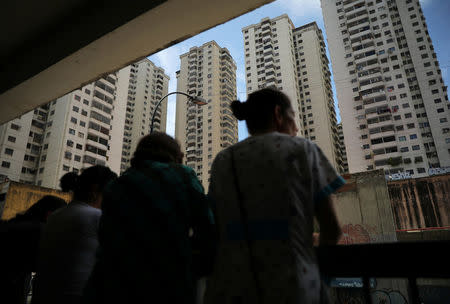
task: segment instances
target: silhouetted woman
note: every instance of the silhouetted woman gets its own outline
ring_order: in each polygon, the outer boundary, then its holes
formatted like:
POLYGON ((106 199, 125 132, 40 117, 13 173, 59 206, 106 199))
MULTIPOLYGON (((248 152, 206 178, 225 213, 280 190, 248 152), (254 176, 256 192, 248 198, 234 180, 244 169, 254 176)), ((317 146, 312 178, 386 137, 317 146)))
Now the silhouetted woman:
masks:
POLYGON ((99 232, 100 249, 97 262, 86 292, 86 303, 186 303, 193 304, 195 300, 196 279, 210 271, 215 245, 213 219, 206 197, 194 171, 188 167, 181 165, 183 154, 178 143, 171 137, 163 133, 153 133, 142 138, 138 145, 131 163, 131 168, 110 185, 105 193, 99 232))
POLYGON ((344 183, 317 145, 303 137, 297 137, 296 112, 286 95, 273 89, 263 89, 249 95, 247 102, 234 101, 231 106, 236 119, 245 120, 251 137, 219 153, 213 163, 209 193, 216 205, 216 213, 220 236, 217 260, 213 274, 208 282, 204 303, 319 303, 321 290, 320 277, 316 259, 313 249, 313 219, 315 215, 320 223, 320 243, 336 243, 341 231, 328 196, 344 183))
POLYGON ((46 195, 33 205, 26 211, 7 221, 0 221, 0 237, 2 244, 2 249, 0 253, 1 260, 5 261, 0 272, 0 289, 2 296, 2 302, 14 304, 17 303, 23 304, 30 289, 31 272, 37 272, 37 265, 40 237, 48 217, 51 213, 60 208, 66 206, 66 202, 62 199, 51 195, 46 195))
POLYGON ((45 304, 60 303, 80 303, 84 288, 95 264, 95 258, 98 246, 98 227, 101 214, 101 206, 104 187, 118 176, 107 167, 97 165, 83 170, 73 187, 73 199, 66 207, 62 208, 50 215, 41 238, 39 260, 35 288, 33 292, 33 303, 45 304))

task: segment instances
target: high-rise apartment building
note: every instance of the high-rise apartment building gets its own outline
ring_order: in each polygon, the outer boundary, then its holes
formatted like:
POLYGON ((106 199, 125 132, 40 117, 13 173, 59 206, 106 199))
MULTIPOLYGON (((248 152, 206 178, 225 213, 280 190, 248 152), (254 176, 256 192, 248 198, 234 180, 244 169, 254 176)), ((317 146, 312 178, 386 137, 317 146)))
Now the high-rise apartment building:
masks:
MULTIPOLYGON (((126 104, 125 124, 123 132, 123 145, 121 153, 121 172, 125 171, 130 165, 130 161, 141 137, 150 133, 151 120, 156 106, 160 99, 168 93, 169 76, 165 74, 164 69, 156 66, 148 58, 128 66, 118 71, 118 87, 117 98, 121 100, 126 100, 126 104)), ((166 128, 167 112, 167 100, 158 107, 155 117, 154 126, 154 131, 158 131, 165 132, 166 128)))
POLYGON ((321 0, 322 7, 338 97, 350 173, 383 168, 387 174, 405 174, 411 176, 425 176, 431 167, 450 167, 450 105, 448 101, 447 88, 443 82, 439 66, 419 1, 407 0, 321 0))
POLYGON ((12 180, 27 183, 34 183, 36 174, 38 170, 39 159, 43 141, 49 106, 47 105, 29 112, 11 121, 0 126, 0 175, 5 176, 12 180))
POLYGON ((285 14, 272 19, 264 18, 258 23, 243 28, 245 56, 247 94, 265 87, 274 87, 284 92, 291 100, 296 116, 296 121, 299 128, 298 135, 304 136, 318 144, 335 168, 342 172, 342 163, 336 126, 336 119, 328 65, 324 41, 322 33, 315 22, 296 28, 288 16, 285 14))
POLYGON ((52 188, 57 187, 61 176, 70 171, 79 172, 82 168, 97 164, 109 166, 114 171, 118 173, 120 169, 120 152, 111 150, 111 142, 122 142, 123 136, 120 132, 123 128, 123 119, 119 118, 124 115, 123 108, 120 103, 125 101, 116 100, 117 78, 115 73, 109 75, 59 98, 49 104, 48 114, 45 129, 45 135, 39 161, 39 169, 36 176, 36 184, 52 188), (115 138, 111 137, 115 132, 115 138))
POLYGON ((1 126, 1 150, 0 159, 1 165, 0 174, 5 175, 12 180, 54 188, 58 188, 60 176, 70 171, 79 172, 82 168, 96 164, 107 165, 114 171, 118 173, 120 169, 121 152, 123 132, 123 124, 125 112, 120 100, 116 100, 117 78, 114 73, 109 75, 61 97, 18 118, 1 126))
POLYGON ((236 99, 236 65, 229 51, 225 48, 220 47, 215 41, 210 41, 199 47, 194 47, 180 57, 181 62, 180 69, 177 73, 177 91, 185 92, 191 95, 201 96, 208 101, 208 105, 200 106, 188 102, 187 98, 182 95, 177 95, 175 137, 180 143, 185 154, 186 164, 195 170, 205 189, 208 188, 211 165, 218 152, 227 147, 237 142, 238 138, 237 122, 230 109, 231 102, 236 99))
MULTIPOLYGON (((12 180, 54 188, 58 188, 60 176, 71 171, 78 172, 82 169, 96 164, 107 165, 118 174, 128 168, 130 159, 140 138, 149 133, 152 114, 157 103, 168 91, 169 78, 160 67, 156 67, 149 59, 144 59, 61 97, 14 120, 0 126, 0 175, 4 175, 12 180)), ((164 132, 166 127, 167 103, 162 103, 155 116, 155 130, 164 132)))

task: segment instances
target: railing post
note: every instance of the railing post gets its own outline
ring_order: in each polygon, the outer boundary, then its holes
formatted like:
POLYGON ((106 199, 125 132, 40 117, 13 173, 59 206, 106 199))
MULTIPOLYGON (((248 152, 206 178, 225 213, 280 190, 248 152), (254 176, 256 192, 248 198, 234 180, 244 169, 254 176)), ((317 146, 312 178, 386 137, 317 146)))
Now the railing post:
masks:
POLYGON ((365 276, 363 278, 363 290, 365 302, 367 304, 372 304, 372 299, 370 291, 370 282, 369 277, 365 276))
POLYGON ((418 288, 417 283, 417 278, 413 277, 408 277, 408 283, 410 291, 410 294, 412 298, 411 301, 412 304, 420 304, 420 300, 418 288))

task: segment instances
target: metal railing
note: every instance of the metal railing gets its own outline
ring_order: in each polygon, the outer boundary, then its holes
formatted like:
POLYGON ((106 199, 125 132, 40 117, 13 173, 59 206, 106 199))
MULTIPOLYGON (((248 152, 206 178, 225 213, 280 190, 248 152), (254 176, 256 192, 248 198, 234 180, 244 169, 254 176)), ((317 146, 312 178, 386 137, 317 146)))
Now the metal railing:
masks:
POLYGON ((444 241, 400 242, 393 243, 332 246, 317 247, 316 251, 319 262, 321 274, 326 277, 352 278, 357 277, 362 277, 365 302, 372 304, 372 300, 369 282, 371 278, 405 278, 408 280, 409 294, 411 299, 411 303, 416 304, 422 303, 423 299, 420 299, 417 283, 417 278, 450 278, 450 264, 448 260, 450 249, 450 241, 446 240, 444 241))

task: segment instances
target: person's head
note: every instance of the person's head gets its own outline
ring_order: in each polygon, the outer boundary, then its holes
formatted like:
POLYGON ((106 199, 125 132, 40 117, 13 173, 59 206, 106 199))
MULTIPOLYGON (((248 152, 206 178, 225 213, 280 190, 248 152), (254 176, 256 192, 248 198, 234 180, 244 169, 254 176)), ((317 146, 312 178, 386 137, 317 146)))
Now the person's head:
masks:
POLYGON ((162 162, 167 163, 182 163, 183 155, 179 143, 175 139, 168 135, 164 133, 159 132, 155 132, 145 136, 139 141, 130 164, 134 167, 138 167, 142 161, 147 160, 162 162))
POLYGON ((103 195, 103 191, 106 185, 111 181, 116 178, 117 178, 117 174, 111 171, 108 167, 97 165, 84 169, 79 176, 74 192, 73 199, 76 200, 82 201, 94 207, 100 208, 103 195))
POLYGON ((245 120, 249 133, 252 135, 262 134, 276 131, 294 136, 298 133, 298 128, 295 122, 295 114, 288 97, 280 91, 270 88, 265 88, 250 94, 246 102, 241 102, 237 100, 233 101, 231 105, 233 113, 238 120, 245 120))
POLYGON ((63 192, 73 192, 75 188, 77 182, 78 176, 78 174, 74 172, 68 172, 61 177, 60 182, 60 187, 63 192))
POLYGON ((66 206, 66 202, 62 199, 58 197, 50 195, 47 195, 43 197, 32 206, 28 210, 21 214, 18 214, 12 221, 38 221, 44 223, 47 221, 47 217, 53 212, 58 209, 66 206))

